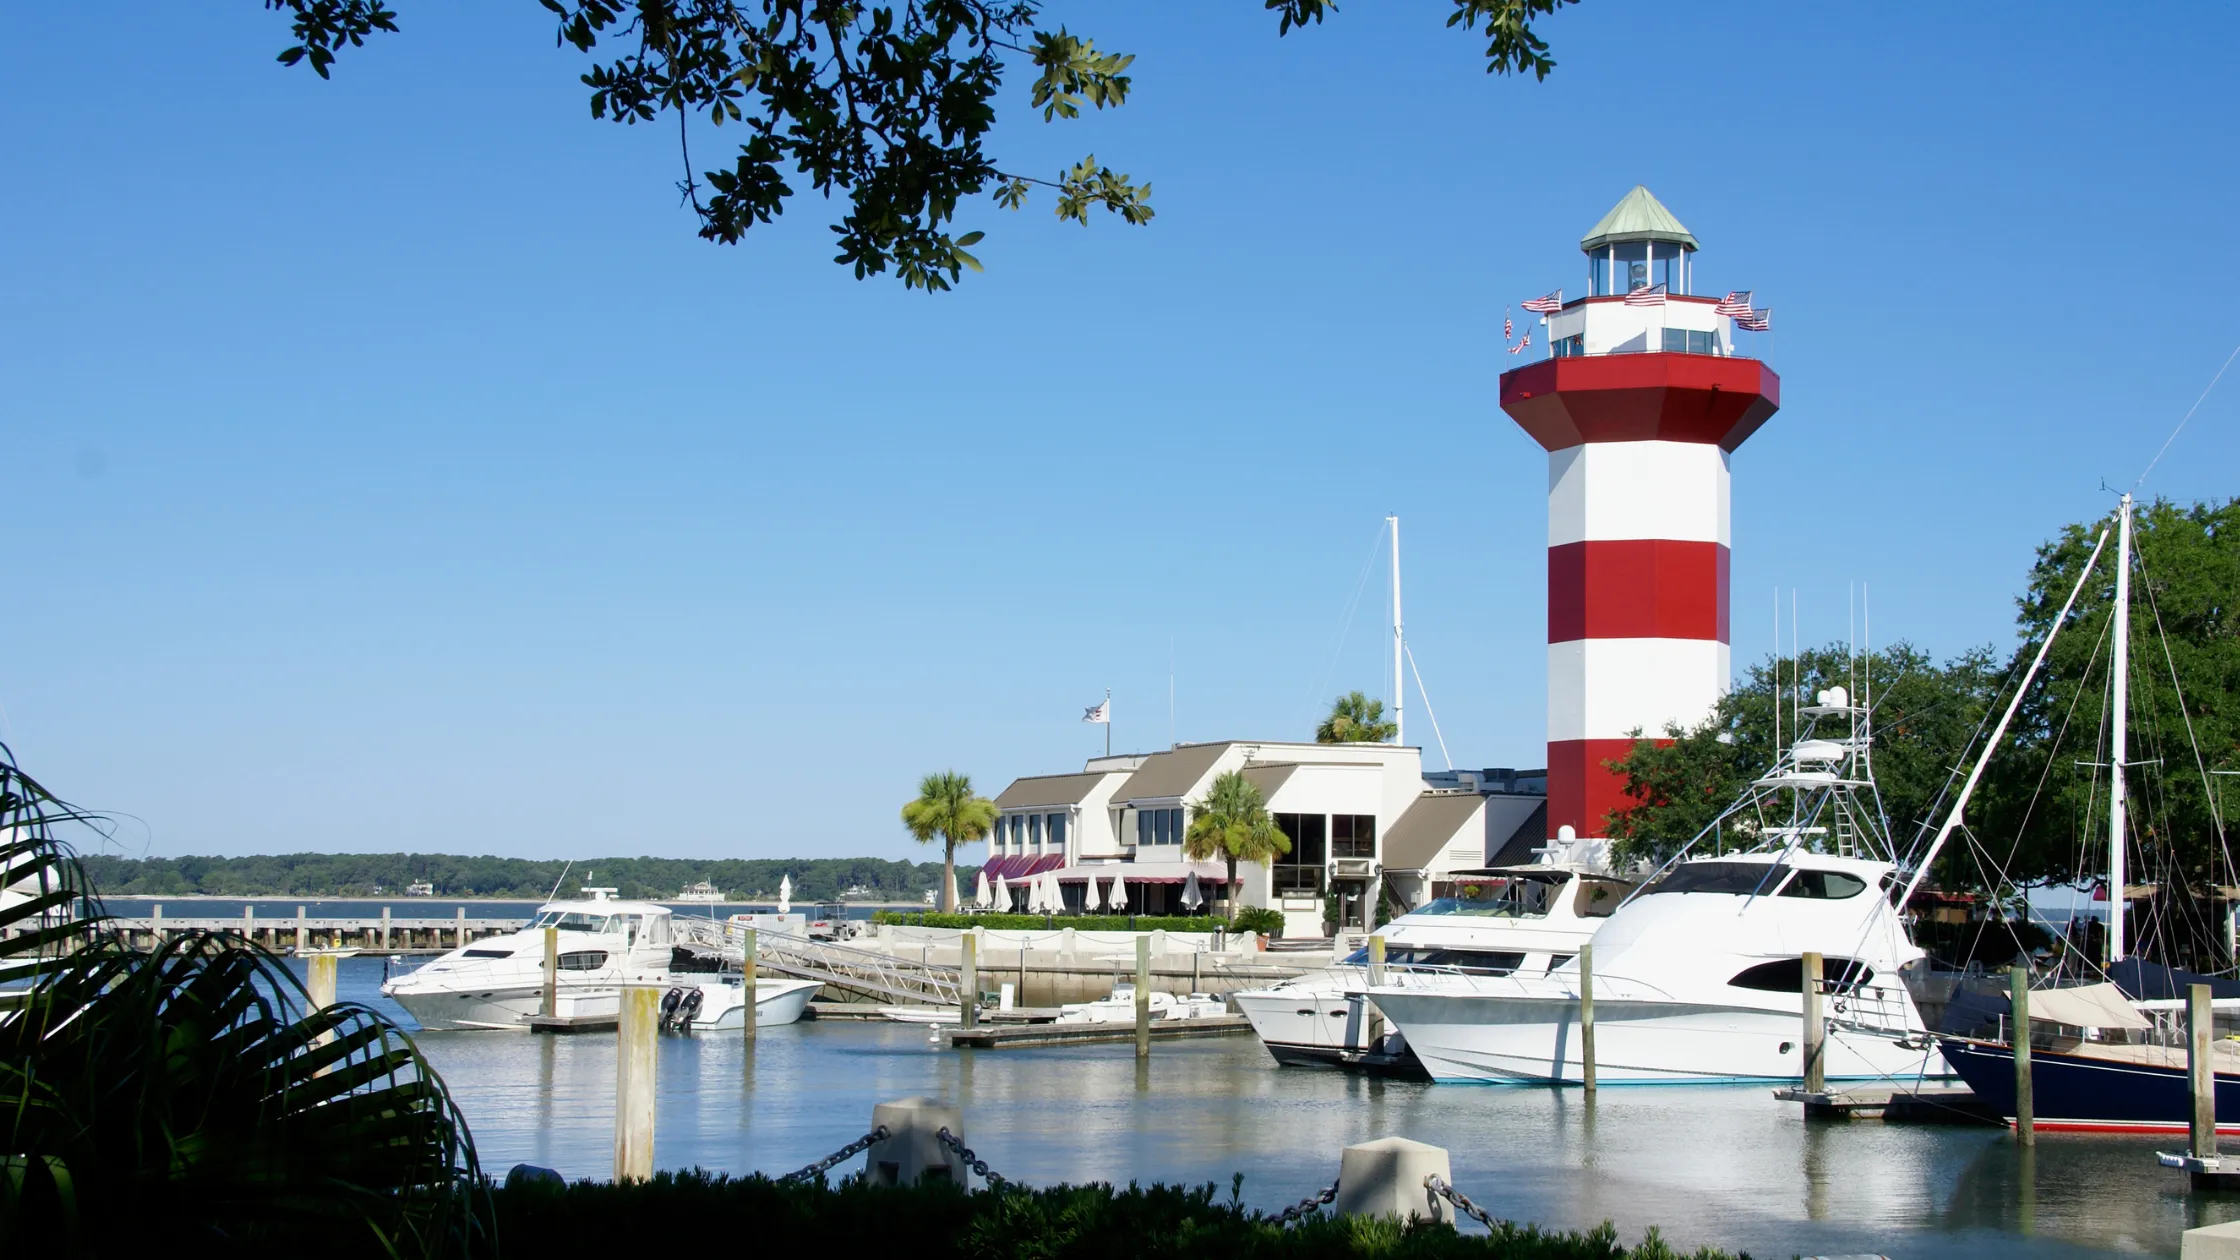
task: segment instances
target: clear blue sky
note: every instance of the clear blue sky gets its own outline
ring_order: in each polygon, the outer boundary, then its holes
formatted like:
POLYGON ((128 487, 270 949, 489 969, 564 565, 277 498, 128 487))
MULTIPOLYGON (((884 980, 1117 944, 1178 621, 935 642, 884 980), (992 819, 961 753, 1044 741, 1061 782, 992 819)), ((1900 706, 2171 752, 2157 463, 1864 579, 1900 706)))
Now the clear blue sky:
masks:
MULTIPOLYGON (((989 273, 933 298, 829 264, 828 207, 810 198, 740 249, 702 244, 676 202, 673 133, 596 123, 538 5, 399 2, 405 32, 348 55, 331 84, 273 64, 286 27, 250 0, 18 9, 1 44, 0 393, 10 614, 0 621, 0 729, 29 769, 75 800, 133 816, 122 838, 156 853, 422 849, 526 856, 909 854, 894 813, 923 770, 958 767, 986 787, 1075 766, 1102 738, 1079 711, 1113 689, 1121 749, 1166 745, 1171 642, 1177 739, 1304 737, 1330 693, 1383 684, 1381 569, 1343 638, 1345 606, 1386 511, 1403 516, 1410 634, 1458 763, 1540 765, 1544 735, 1544 457, 1496 408, 1502 308, 1582 276, 1576 239, 1635 182, 1645 182, 1703 241, 1698 288, 1752 287, 1778 314, 1770 350, 1788 405, 1734 460, 1736 662, 1767 651, 1772 589, 1796 587, 1807 640, 1841 637, 1852 583, 1870 585, 1876 638, 1906 637, 1940 654, 2012 638, 2012 600, 2038 543, 2137 475, 2240 337, 2231 284, 2240 11, 2226 6, 1656 6, 1593 0, 1544 24, 1561 66, 1546 83, 1493 78, 1432 1, 1353 3, 1329 25, 1280 39, 1256 3, 1051 4, 1050 18, 1138 56, 1132 104, 1076 124, 1042 125, 1018 76, 996 152, 1037 173, 1089 152, 1156 185, 1150 228, 971 208, 989 273)), ((2224 383, 2146 486, 2179 499, 2233 494, 2240 468, 2240 379, 2224 383)))

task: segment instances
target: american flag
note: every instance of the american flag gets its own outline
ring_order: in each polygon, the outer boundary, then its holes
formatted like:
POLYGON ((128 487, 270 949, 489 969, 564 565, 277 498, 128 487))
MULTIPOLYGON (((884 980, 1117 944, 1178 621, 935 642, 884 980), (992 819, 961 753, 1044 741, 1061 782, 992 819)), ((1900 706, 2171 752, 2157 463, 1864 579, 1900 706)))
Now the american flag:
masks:
POLYGON ((1522 305, 1523 309, 1542 314, 1554 313, 1560 310, 1563 304, 1562 289, 1557 290, 1540 298, 1524 301, 1522 305))
POLYGON ((1666 284, 1643 285, 1631 291, 1624 297, 1624 304, 1628 306, 1662 306, 1665 302, 1667 294, 1666 284))
POLYGON ((1505 341, 1514 336, 1513 321, 1505 310, 1504 319, 1504 330, 1503 335, 1505 341))
POLYGON ((1751 305, 1752 291, 1730 291, 1714 310, 1717 315, 1733 318, 1747 318, 1755 314, 1751 305))
POLYGON ((1523 339, 1509 348, 1509 352, 1513 355, 1521 353, 1531 345, 1531 337, 1528 331, 1523 339))
POLYGON ((1739 329, 1750 331, 1770 331, 1771 308, 1752 312, 1749 316, 1735 319, 1735 326, 1739 329))

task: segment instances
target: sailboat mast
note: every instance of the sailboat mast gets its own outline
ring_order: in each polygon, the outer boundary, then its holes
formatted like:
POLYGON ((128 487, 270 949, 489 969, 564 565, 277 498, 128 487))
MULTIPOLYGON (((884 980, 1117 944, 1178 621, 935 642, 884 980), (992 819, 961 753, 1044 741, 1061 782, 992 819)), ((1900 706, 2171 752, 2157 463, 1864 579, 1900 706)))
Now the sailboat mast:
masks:
POLYGON ((1396 744, 1404 745, 1404 686, 1403 677, 1404 639, 1402 607, 1398 516, 1394 514, 1387 517, 1391 549, 1391 569, 1393 705, 1396 744))
POLYGON ((2120 500, 2111 677, 2112 734, 2110 748, 2111 783, 2109 809, 2109 963, 2126 957, 2126 786, 2130 565, 2133 499, 2127 492, 2120 500))

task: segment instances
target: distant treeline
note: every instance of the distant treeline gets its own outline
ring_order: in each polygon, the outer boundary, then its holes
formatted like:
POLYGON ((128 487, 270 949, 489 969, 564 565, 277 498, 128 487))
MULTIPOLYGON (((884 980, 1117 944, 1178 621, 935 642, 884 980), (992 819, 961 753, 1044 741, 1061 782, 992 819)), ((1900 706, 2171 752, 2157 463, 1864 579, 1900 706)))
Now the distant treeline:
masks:
MULTIPOLYGON (((914 900, 938 884, 942 865, 862 858, 726 860, 608 857, 573 862, 428 854, 303 854, 132 859, 90 855, 84 862, 97 890, 109 896, 215 895, 222 896, 291 895, 311 897, 401 896, 413 883, 432 883, 434 895, 455 898, 540 898, 549 894, 565 872, 563 895, 587 885, 617 887, 623 897, 670 899, 691 884, 707 880, 731 901, 774 898, 782 877, 791 876, 796 902, 831 900, 854 887, 869 899, 914 900)), ((960 867, 960 880, 968 889, 976 868, 960 867)))

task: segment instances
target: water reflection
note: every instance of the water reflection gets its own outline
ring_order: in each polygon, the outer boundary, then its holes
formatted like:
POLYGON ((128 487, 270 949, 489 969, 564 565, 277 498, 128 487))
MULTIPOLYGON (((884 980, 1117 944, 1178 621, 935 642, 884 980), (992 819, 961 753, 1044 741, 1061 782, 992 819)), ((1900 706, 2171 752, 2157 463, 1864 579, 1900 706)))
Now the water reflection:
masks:
MULTIPOLYGON (((874 1102, 930 1094, 964 1108, 968 1142, 1002 1174, 1034 1183, 1129 1179, 1227 1183, 1241 1169, 1246 1201, 1270 1209, 1318 1191, 1334 1177, 1342 1145, 1395 1133, 1449 1148, 1458 1186, 1501 1215, 1574 1229, 1612 1220, 1629 1239, 1655 1224, 1677 1245, 1715 1244, 1766 1255, 1878 1252, 1909 1260, 1969 1256, 2175 1255, 2183 1228, 2240 1218, 2240 1202, 2188 1197, 2181 1179, 2153 1162, 2156 1140, 2045 1134, 2030 1155, 1999 1130, 1806 1123, 1761 1087, 1607 1087, 1590 1101, 1577 1091, 1430 1086, 1275 1068, 1248 1038, 1161 1043, 1144 1063, 1126 1045, 952 1053, 930 1044, 923 1027, 849 1022, 764 1029, 751 1050, 737 1034, 662 1041, 655 1159, 661 1166, 783 1173, 822 1157, 866 1130, 874 1102)), ((486 1165, 496 1172, 523 1160, 600 1178, 612 1171, 613 1038, 431 1032, 418 1039, 467 1112, 486 1165)), ((345 966, 344 996, 365 998, 380 976, 376 959, 345 966)))

